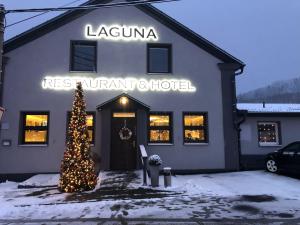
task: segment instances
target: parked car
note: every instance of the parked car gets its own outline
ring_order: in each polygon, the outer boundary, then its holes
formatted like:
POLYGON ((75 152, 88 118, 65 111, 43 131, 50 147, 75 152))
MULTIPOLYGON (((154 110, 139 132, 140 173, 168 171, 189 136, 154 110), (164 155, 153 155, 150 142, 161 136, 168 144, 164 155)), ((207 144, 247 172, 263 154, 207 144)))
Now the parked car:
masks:
POLYGON ((265 162, 266 170, 273 173, 277 173, 279 170, 283 170, 298 173, 300 173, 300 141, 295 142, 291 143, 290 144, 283 148, 274 152, 267 154, 265 162))

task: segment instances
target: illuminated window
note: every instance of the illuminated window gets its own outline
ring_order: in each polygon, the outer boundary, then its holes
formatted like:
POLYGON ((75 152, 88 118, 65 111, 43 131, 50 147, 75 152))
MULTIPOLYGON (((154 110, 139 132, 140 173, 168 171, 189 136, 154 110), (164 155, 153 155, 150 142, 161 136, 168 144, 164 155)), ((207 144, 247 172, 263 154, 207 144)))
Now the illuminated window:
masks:
POLYGON ((259 145, 262 146, 266 146, 279 145, 280 143, 280 134, 279 136, 280 130, 280 123, 278 122, 258 122, 258 137, 259 145))
POLYGON ((87 71, 94 72, 98 69, 96 68, 97 62, 97 42, 91 41, 72 41, 71 44, 71 57, 70 70, 73 71, 87 71))
MULTIPOLYGON (((89 140, 91 144, 94 144, 95 140, 95 136, 94 138, 95 132, 95 113, 93 112, 87 112, 86 120, 86 124, 88 129, 89 136, 89 140)), ((68 112, 67 115, 67 133, 68 131, 69 122, 71 117, 71 112, 68 112)))
POLYGON ((21 115, 21 144, 48 144, 48 131, 49 113, 47 112, 22 112, 21 115))
POLYGON ((172 73, 172 46, 169 44, 148 44, 147 56, 148 60, 148 65, 147 67, 148 73, 172 73))
POLYGON ((168 113, 152 112, 149 115, 149 122, 148 141, 150 143, 172 143, 172 113, 168 113))
POLYGON ((198 113, 195 112, 191 113, 183 113, 184 133, 184 143, 208 143, 208 132, 207 113, 198 113))

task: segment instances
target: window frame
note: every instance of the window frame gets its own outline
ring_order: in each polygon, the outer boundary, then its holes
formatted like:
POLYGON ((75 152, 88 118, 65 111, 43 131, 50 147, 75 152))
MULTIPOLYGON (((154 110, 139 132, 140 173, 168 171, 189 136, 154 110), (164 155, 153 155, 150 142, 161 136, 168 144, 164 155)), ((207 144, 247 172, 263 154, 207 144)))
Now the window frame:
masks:
POLYGON ((147 46, 147 74, 153 75, 166 74, 172 74, 173 72, 173 48, 172 44, 166 43, 148 43, 147 46), (168 50, 168 71, 166 72, 151 72, 150 69, 150 48, 167 48, 168 50))
POLYGON ((168 145, 173 144, 173 112, 157 111, 149 111, 147 117, 147 137, 148 145, 168 145), (170 139, 169 141, 151 141, 150 138, 150 131, 153 130, 168 130, 170 139), (159 115, 164 116, 168 115, 169 117, 169 126, 157 126, 151 127, 150 124, 150 116, 152 115, 159 115))
POLYGON ((272 147, 281 146, 282 144, 281 129, 281 125, 280 121, 258 121, 257 124, 257 138, 259 147, 272 147), (276 138, 278 138, 278 142, 260 142, 259 125, 261 124, 276 124, 277 131, 276 138))
POLYGON ((69 68, 69 72, 75 72, 97 73, 97 69, 98 47, 97 41, 81 40, 71 40, 70 43, 70 53, 69 68), (95 47, 94 50, 95 57, 94 60, 94 70, 75 70, 74 67, 74 56, 73 58, 74 50, 74 46, 77 44, 85 45, 89 46, 93 46, 95 47))
POLYGON ((48 111, 21 111, 20 114, 20 119, 19 138, 19 144, 24 145, 48 145, 49 143, 49 136, 50 116, 50 112, 48 111), (31 130, 46 131, 46 141, 44 142, 25 142, 25 134, 26 130, 31 130), (26 126, 26 115, 47 115, 47 126, 26 126))
MULTIPOLYGON (((92 115, 93 117, 93 124, 92 128, 88 126, 88 130, 92 130, 93 131, 93 135, 92 140, 90 143, 90 145, 95 145, 95 132, 96 128, 95 130, 96 120, 96 112, 94 111, 86 111, 87 116, 88 115, 92 115)), ((67 111, 66 124, 66 142, 67 144, 68 134, 68 126, 71 116, 71 111, 67 111)))
POLYGON ((182 117, 183 133, 183 144, 186 145, 195 145, 208 144, 209 142, 209 131, 208 116, 208 112, 186 112, 186 111, 182 113, 182 117), (188 141, 188 143, 185 139, 185 131, 187 130, 204 130, 204 140, 202 141, 188 141), (185 123, 185 116, 204 116, 204 125, 198 126, 186 126, 185 123))

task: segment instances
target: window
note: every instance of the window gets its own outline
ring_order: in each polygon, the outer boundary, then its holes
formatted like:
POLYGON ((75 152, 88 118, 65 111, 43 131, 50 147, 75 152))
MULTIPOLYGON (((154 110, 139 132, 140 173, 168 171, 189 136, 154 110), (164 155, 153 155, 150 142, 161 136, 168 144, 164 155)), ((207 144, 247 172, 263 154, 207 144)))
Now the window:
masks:
POLYGON ((151 112, 149 115, 149 123, 148 138, 148 142, 151 143, 172 143, 172 113, 160 112, 151 112))
POLYGON ((300 142, 296 142, 291 144, 290 144, 284 148, 283 155, 286 151, 287 153, 291 152, 294 152, 299 153, 300 151, 300 142))
POLYGON ((189 112, 184 112, 183 114, 184 132, 183 130, 184 139, 184 143, 208 143, 208 130, 207 113, 189 112))
POLYGON ((49 112, 22 112, 21 115, 21 144, 48 144, 48 136, 49 112))
POLYGON ((279 145, 280 143, 280 134, 279 136, 280 128, 280 123, 278 122, 259 122, 258 125, 258 137, 259 145, 262 146, 266 146, 279 145))
MULTIPOLYGON (((95 140, 94 136, 95 134, 95 113, 93 112, 87 112, 86 120, 86 124, 88 129, 89 136, 89 140, 91 144, 94 144, 95 140)), ((68 133, 68 128, 71 117, 71 112, 68 112, 67 115, 67 131, 68 133)))
POLYGON ((97 68, 96 69, 97 61, 97 42, 89 41, 72 41, 71 44, 71 59, 70 70, 73 71, 85 71, 96 72, 97 68))
POLYGON ((147 55, 147 67, 148 73, 172 73, 172 46, 169 44, 148 44, 147 55))

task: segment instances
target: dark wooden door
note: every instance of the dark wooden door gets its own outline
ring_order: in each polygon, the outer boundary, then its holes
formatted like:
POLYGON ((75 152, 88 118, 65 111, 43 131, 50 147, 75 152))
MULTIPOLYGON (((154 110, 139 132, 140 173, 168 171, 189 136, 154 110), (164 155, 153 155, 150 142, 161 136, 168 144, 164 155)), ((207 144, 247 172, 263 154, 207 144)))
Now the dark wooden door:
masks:
POLYGON ((119 116, 112 115, 111 132, 111 147, 110 162, 110 166, 111 170, 135 170, 136 168, 137 153, 136 146, 136 122, 135 113, 115 113, 119 116), (126 115, 130 115, 132 117, 126 117, 126 115))

